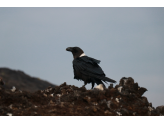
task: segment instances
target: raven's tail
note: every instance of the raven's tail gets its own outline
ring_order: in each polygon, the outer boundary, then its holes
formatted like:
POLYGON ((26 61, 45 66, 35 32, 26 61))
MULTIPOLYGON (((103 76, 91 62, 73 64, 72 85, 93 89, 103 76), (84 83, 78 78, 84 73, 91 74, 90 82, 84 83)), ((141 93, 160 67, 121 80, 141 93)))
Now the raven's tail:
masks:
POLYGON ((116 81, 107 77, 103 76, 99 76, 95 75, 92 74, 92 76, 96 78, 104 81, 105 83, 106 81, 109 82, 116 83, 116 81))
POLYGON ((111 82, 113 83, 116 83, 116 81, 107 77, 103 77, 103 79, 101 80, 111 82))

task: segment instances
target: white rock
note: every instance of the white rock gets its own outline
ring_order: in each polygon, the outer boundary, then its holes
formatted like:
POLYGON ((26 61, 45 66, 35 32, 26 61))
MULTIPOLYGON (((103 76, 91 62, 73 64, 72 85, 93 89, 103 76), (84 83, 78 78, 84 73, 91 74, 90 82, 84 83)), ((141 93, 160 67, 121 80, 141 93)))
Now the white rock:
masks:
POLYGON ((128 78, 123 79, 124 81, 124 85, 126 85, 128 80, 128 78))
POLYGON ((95 89, 104 90, 105 88, 103 84, 100 84, 93 89, 95 89))
POLYGON ((121 86, 117 88, 120 93, 121 93, 123 87, 121 86))
POLYGON ((122 116, 123 115, 119 112, 116 112, 118 116, 122 116))
POLYGON ((11 90, 13 92, 15 92, 16 89, 14 85, 11 90))
POLYGON ((133 116, 137 115, 136 114, 136 112, 133 112, 133 116))
POLYGON ((59 97, 63 96, 61 94, 57 94, 58 98, 59 97))
POLYGON ((148 106, 149 111, 155 110, 152 108, 152 107, 148 106))
POLYGON ((111 108, 110 105, 111 105, 111 101, 107 101, 107 107, 110 108, 111 108))
POLYGON ((13 104, 9 105, 9 108, 12 109, 12 105, 13 104))
POLYGON ((91 103, 95 106, 99 104, 96 102, 91 103))
POLYGON ((8 113, 5 115, 12 116, 12 113, 8 113))
POLYGON ((117 98, 115 99, 117 103, 119 103, 119 99, 117 98))
POLYGON ((47 94, 44 93, 43 96, 47 97, 47 94))
POLYGON ((50 94, 50 95, 52 98, 54 94, 50 94))

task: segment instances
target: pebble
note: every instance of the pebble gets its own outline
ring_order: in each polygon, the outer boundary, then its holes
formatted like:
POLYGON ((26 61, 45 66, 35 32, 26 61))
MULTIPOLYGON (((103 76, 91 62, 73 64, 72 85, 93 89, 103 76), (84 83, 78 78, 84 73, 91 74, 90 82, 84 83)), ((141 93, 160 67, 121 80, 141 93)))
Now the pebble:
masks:
POLYGON ((5 115, 12 116, 12 113, 8 113, 5 115))
POLYGON ((118 116, 122 116, 123 115, 119 112, 116 112, 118 116))
POLYGON ((113 115, 111 114, 113 113, 108 110, 107 110, 103 113, 107 115, 113 115))
POLYGON ((13 92, 15 92, 16 89, 14 85, 11 90, 13 92))
POLYGON ((94 107, 93 110, 95 112, 98 110, 94 107))
POLYGON ((44 93, 43 96, 47 97, 47 94, 44 93))

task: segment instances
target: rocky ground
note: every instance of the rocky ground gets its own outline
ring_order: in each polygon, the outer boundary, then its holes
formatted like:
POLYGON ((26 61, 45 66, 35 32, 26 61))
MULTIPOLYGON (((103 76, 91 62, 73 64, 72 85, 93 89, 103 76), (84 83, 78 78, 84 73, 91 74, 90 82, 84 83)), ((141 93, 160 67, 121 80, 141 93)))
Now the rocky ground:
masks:
POLYGON ((19 90, 15 88, 9 89, 4 88, 1 84, 0 91, 0 115, 3 116, 164 116, 164 106, 159 106, 156 108, 152 107, 152 104, 148 102, 146 97, 142 96, 147 90, 146 88, 140 87, 137 82, 136 84, 130 76, 129 78, 122 78, 119 83, 119 84, 113 87, 112 83, 108 88, 101 90, 98 89, 88 90, 84 87, 79 88, 73 85, 68 85, 64 83, 59 86, 53 87, 49 87, 44 90, 40 90, 33 93, 28 92, 19 90))

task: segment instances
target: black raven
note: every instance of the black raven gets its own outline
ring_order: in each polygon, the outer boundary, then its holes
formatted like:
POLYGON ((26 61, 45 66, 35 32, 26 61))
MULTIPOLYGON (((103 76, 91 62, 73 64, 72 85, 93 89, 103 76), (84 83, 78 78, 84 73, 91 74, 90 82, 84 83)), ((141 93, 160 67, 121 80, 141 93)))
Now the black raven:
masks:
POLYGON ((105 74, 101 68, 98 64, 100 63, 100 60, 97 60, 93 58, 86 56, 81 48, 77 47, 70 47, 66 48, 66 50, 72 52, 74 58, 73 62, 74 78, 75 79, 79 80, 83 80, 84 82, 84 86, 88 83, 92 83, 92 89, 93 89, 95 82, 97 85, 102 84, 103 84, 105 88, 105 86, 102 81, 106 82, 106 81, 114 83, 117 81, 111 79, 107 77, 105 77, 105 74))

